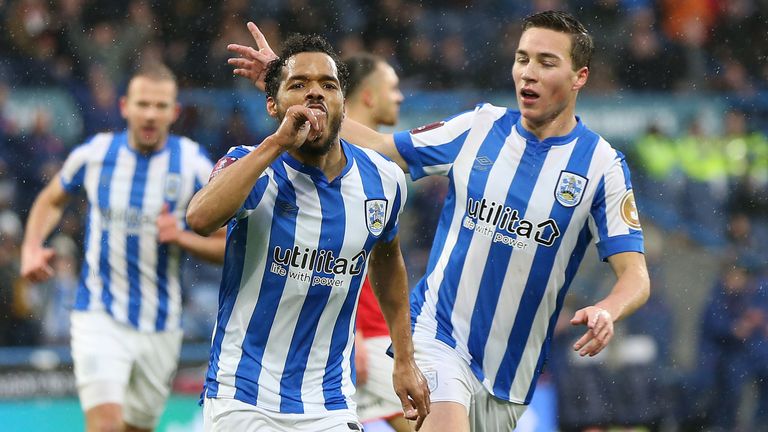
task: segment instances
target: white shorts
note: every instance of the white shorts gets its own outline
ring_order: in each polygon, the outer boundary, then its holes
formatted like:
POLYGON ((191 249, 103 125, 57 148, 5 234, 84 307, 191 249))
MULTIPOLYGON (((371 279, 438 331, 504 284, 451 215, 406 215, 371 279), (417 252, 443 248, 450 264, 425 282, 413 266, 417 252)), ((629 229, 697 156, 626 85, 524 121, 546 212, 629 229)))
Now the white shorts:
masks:
POLYGON ((513 430, 527 406, 499 399, 490 394, 472 372, 467 362, 461 358, 457 352, 443 342, 436 339, 422 338, 414 338, 415 360, 426 379, 429 387, 431 403, 442 402, 455 402, 464 406, 467 410, 469 418, 470 428, 473 432, 488 431, 500 431, 513 430))
POLYGON ((380 336, 365 339, 367 358, 368 379, 366 383, 357 387, 354 399, 357 404, 357 412, 362 423, 383 418, 387 419, 395 416, 402 415, 402 409, 400 401, 394 390, 392 374, 394 366, 394 360, 385 353, 391 342, 391 338, 387 336, 380 336))
POLYGON ((362 432, 363 428, 353 410, 336 410, 324 413, 304 414, 290 414, 268 411, 235 399, 211 398, 205 398, 203 409, 203 431, 208 432, 310 432, 362 432))
POLYGON ((156 333, 141 332, 131 327, 117 322, 104 311, 73 311, 71 317, 71 344, 75 375, 82 409, 86 411, 100 404, 113 403, 122 405, 124 422, 140 428, 154 428, 163 411, 177 367, 183 333, 179 330, 156 333))

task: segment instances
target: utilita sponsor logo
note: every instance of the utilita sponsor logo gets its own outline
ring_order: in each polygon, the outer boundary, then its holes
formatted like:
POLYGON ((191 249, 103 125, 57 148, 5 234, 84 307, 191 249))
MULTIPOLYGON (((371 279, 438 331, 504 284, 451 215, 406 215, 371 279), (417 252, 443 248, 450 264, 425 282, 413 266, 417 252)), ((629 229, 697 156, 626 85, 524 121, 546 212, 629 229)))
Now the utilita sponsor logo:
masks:
POLYGON ((333 251, 329 250, 304 248, 302 251, 297 245, 287 250, 276 245, 273 252, 273 258, 275 263, 299 269, 325 273, 331 275, 341 275, 345 274, 354 275, 360 274, 363 270, 367 259, 367 254, 365 250, 362 250, 350 259, 339 257, 335 257, 333 251))
POLYGON ((521 249, 527 246, 526 240, 532 239, 537 243, 547 247, 552 246, 561 233, 555 221, 550 218, 538 223, 520 217, 518 210, 493 202, 488 202, 484 197, 480 200, 469 198, 467 206, 467 216, 463 223, 463 227, 474 230, 489 237, 493 237, 493 241, 502 243, 521 249))

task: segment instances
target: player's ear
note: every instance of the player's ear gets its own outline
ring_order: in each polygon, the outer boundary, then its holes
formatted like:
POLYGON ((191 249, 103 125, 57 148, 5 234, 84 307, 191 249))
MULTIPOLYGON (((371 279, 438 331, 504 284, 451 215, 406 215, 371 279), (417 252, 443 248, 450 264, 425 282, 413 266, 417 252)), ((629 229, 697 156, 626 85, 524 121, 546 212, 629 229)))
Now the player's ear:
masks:
POLYGON ((127 106, 128 102, 126 96, 121 96, 119 100, 119 107, 121 115, 124 119, 126 118, 127 114, 126 109, 127 111, 127 106))
POLYGON ((581 89, 587 82, 589 74, 589 70, 587 66, 585 66, 576 71, 575 76, 573 83, 572 90, 577 91, 581 89))
POLYGON ((270 117, 276 118, 277 116, 277 111, 276 102, 274 98, 272 97, 267 97, 266 106, 267 112, 270 117))
POLYGON ((365 107, 370 108, 374 106, 374 95, 371 89, 369 88, 363 88, 360 94, 361 100, 365 107))
POLYGON ((179 118, 181 111, 181 104, 177 102, 176 102, 174 107, 173 122, 174 122, 179 118))

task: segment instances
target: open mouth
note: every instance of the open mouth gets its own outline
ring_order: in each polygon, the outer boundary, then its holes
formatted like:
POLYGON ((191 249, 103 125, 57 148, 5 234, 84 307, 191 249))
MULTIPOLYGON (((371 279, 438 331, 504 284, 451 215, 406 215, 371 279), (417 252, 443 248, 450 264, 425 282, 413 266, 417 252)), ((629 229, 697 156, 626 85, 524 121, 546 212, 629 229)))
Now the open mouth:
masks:
POLYGON ((530 89, 524 88, 522 89, 521 89, 519 93, 521 97, 522 100, 526 102, 532 102, 536 100, 540 97, 538 93, 530 89))

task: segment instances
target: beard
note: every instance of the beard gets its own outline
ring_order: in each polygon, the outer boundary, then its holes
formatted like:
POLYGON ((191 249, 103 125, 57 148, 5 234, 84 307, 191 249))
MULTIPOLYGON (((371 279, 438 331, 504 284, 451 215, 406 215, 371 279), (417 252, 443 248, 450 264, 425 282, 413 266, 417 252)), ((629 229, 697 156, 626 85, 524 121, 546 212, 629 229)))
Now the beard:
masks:
POLYGON ((322 156, 328 153, 331 149, 334 143, 338 141, 342 118, 341 114, 329 119, 327 138, 324 139, 322 135, 316 139, 311 141, 307 140, 298 149, 299 152, 307 156, 322 156))

